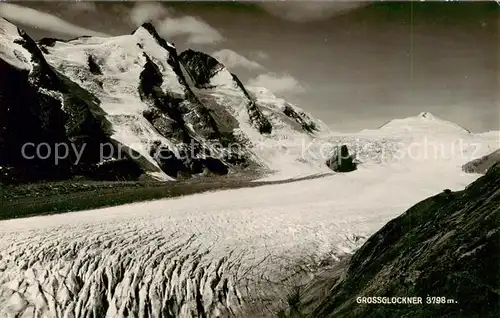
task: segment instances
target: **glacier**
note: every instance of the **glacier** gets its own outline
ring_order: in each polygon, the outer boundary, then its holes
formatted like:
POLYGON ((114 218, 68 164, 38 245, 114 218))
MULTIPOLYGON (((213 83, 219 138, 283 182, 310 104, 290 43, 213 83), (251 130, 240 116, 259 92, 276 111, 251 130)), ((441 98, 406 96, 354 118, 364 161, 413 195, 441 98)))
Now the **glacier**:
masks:
MULTIPOLYGON (((235 316, 260 317, 273 316, 286 301, 287 292, 304 277, 297 277, 298 272, 305 272, 313 278, 317 264, 337 262, 343 255, 349 255, 387 222, 423 198, 445 189, 460 190, 480 175, 461 173, 460 166, 472 156, 480 156, 499 146, 497 134, 472 134, 447 123, 418 116, 393 123, 388 132, 383 128, 347 136, 343 134, 330 137, 357 141, 369 139, 383 144, 395 139, 407 146, 427 136, 448 144, 460 138, 482 146, 473 154, 458 148, 448 157, 406 158, 367 162, 354 172, 343 174, 334 174, 315 179, 245 189, 217 191, 171 199, 66 214, 0 221, 0 315, 7 317, 84 317, 88 316, 117 317, 220 317, 235 316), (426 135, 432 127, 435 133, 426 135), (412 133, 403 133, 409 128, 412 133)), ((377 155, 377 147, 367 150, 377 155)))

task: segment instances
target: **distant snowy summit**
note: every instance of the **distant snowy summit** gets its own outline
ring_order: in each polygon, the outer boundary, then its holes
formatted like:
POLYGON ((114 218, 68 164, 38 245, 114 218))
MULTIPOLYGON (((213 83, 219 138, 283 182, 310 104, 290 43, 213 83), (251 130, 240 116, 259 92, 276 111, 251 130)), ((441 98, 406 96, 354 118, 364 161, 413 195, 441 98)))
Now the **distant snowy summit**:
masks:
POLYGON ((68 41, 46 38, 36 42, 24 32, 4 19, 0 19, 0 161, 3 181, 18 181, 66 178, 79 175, 94 179, 136 179, 144 175, 163 180, 170 180, 198 175, 225 174, 237 171, 261 173, 286 169, 286 164, 307 166, 311 163, 301 161, 294 152, 287 152, 287 144, 298 144, 302 141, 313 139, 326 129, 326 125, 301 109, 268 93, 263 98, 248 90, 235 74, 210 55, 190 50, 178 54, 174 46, 160 37, 152 25, 147 23, 136 29, 132 34, 114 37, 81 37, 68 41))
POLYGON ((355 158, 356 162, 364 166, 375 164, 387 164, 407 167, 418 165, 438 164, 451 167, 459 171, 461 166, 470 161, 485 155, 500 148, 500 140, 498 132, 492 132, 476 134, 457 124, 441 118, 429 112, 421 112, 416 115, 405 118, 391 120, 376 129, 366 129, 357 133, 345 134, 339 134, 333 133, 328 139, 331 144, 337 144, 346 145, 355 158))
POLYGON ((454 134, 459 133, 470 133, 469 130, 457 124, 440 118, 429 112, 420 112, 418 115, 401 119, 394 119, 379 127, 379 130, 387 132, 394 131, 392 132, 413 131, 433 133, 450 133, 454 134))
POLYGON ((424 118, 433 119, 435 118, 434 115, 428 112, 421 112, 419 115, 419 117, 424 118))

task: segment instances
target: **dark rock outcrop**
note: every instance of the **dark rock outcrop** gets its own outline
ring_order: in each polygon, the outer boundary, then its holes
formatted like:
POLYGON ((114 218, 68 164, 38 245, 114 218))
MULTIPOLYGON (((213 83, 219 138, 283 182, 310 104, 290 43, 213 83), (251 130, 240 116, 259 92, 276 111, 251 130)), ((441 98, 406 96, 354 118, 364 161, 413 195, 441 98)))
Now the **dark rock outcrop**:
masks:
POLYGON ((461 191, 455 192, 446 191, 418 203, 399 217, 389 222, 369 239, 353 256, 342 278, 331 290, 328 296, 318 308, 312 313, 313 317, 497 317, 500 313, 500 163, 488 169, 486 174, 461 191), (422 297, 423 305, 393 304, 358 304, 356 298, 365 296, 394 297, 398 296, 413 297, 422 297), (446 297, 446 304, 427 304, 427 297, 446 297))
MULTIPOLYGON (((144 112, 144 117, 164 136, 168 138, 175 138, 178 142, 187 143, 191 143, 191 137, 184 118, 185 114, 189 110, 183 109, 183 99, 168 92, 164 92, 161 87, 163 79, 158 67, 145 53, 146 62, 144 68, 140 75, 140 82, 138 90, 142 100, 146 101, 150 100, 155 107, 144 112)), ((211 129, 209 133, 214 133, 211 129)))
POLYGON ((96 165, 101 163, 101 145, 110 142, 111 126, 100 106, 100 101, 93 95, 50 66, 46 61, 42 52, 34 41, 23 30, 18 30, 21 39, 14 41, 31 53, 31 63, 33 68, 30 72, 18 69, 0 59, 0 164, 8 173, 3 173, 0 182, 7 183, 33 181, 44 179, 68 179, 77 172, 101 170, 96 165), (62 157, 60 152, 56 153, 56 146, 63 150, 64 146, 70 149, 82 150, 82 156, 77 158, 75 151, 70 151, 62 157), (43 146, 47 153, 36 153, 36 149, 43 146))
POLYGON ((307 120, 305 114, 301 114, 297 113, 291 105, 287 104, 286 104, 284 109, 283 112, 286 116, 292 119, 296 122, 301 125, 302 129, 310 133, 312 133, 318 130, 318 129, 316 125, 313 121, 309 120, 307 120))
POLYGON ((150 152, 150 154, 160 166, 161 169, 169 176, 173 178, 177 178, 180 173, 189 173, 189 168, 185 166, 182 160, 178 158, 173 151, 165 147, 159 143, 154 145, 150 152))
MULTIPOLYGON (((189 121, 192 125, 196 133, 208 139, 217 139, 220 135, 217 125, 211 115, 210 110, 201 103, 190 87, 183 73, 181 63, 181 57, 177 54, 177 50, 168 44, 164 39, 160 37, 151 23, 144 23, 141 27, 145 29, 150 33, 157 43, 169 52, 169 57, 167 61, 176 74, 180 82, 184 86, 185 98, 181 101, 186 111, 182 113, 183 119, 189 121)), ((162 97, 169 94, 169 92, 162 92, 160 88, 163 80, 156 64, 144 53, 147 60, 143 74, 141 74, 141 90, 147 89, 148 86, 156 91, 152 97, 155 99, 155 104, 166 104, 162 97)), ((179 122, 179 119, 172 118, 179 122)))
MULTIPOLYGON (((141 24, 141 27, 148 31, 158 44, 162 47, 169 52, 172 58, 175 59, 177 58, 177 53, 175 48, 169 45, 168 45, 167 41, 160 36, 157 32, 153 25, 149 22, 148 22, 141 24)), ((134 30, 134 32, 132 33, 134 33, 138 30, 134 30)))
MULTIPOLYGON (((192 136, 190 130, 186 127, 186 122, 191 122, 194 132, 208 140, 215 140, 224 147, 230 147, 231 143, 237 143, 233 134, 233 127, 224 128, 227 123, 227 115, 222 112, 217 112, 217 106, 214 111, 210 106, 206 106, 190 88, 183 74, 180 75, 181 83, 185 84, 186 100, 171 95, 167 92, 162 91, 161 87, 163 79, 157 65, 146 55, 146 63, 140 77, 139 92, 143 100, 150 100, 155 107, 144 112, 144 116, 163 136, 174 139, 186 145, 197 145, 201 152, 204 148, 198 140, 192 136), (221 117, 225 120, 218 123, 214 117, 221 117)), ((210 157, 201 161, 197 158, 198 152, 188 151, 192 153, 185 157, 184 167, 190 167, 187 172, 195 174, 200 173, 205 168, 215 174, 228 174, 228 166, 221 160, 210 157)), ((239 154, 233 154, 229 148, 228 154, 222 158, 232 165, 243 165, 248 160, 239 154)), ((174 166, 173 171, 169 171, 168 175, 177 174, 180 168, 177 164, 172 163, 174 166)), ((202 64, 198 70, 202 70, 206 65, 202 64)), ((167 165, 163 161, 162 166, 167 165)), ((182 146, 179 147, 182 152, 182 146)))
POLYGON ((164 137, 176 140, 183 159, 177 158, 173 152, 163 147, 155 146, 153 158, 157 161, 164 172, 171 177, 176 178, 181 175, 184 180, 189 174, 197 174, 202 172, 204 167, 217 174, 228 174, 227 166, 217 159, 200 161, 197 157, 204 147, 192 136, 186 124, 186 117, 196 117, 196 120, 189 118, 189 122, 194 123, 193 129, 207 139, 220 139, 223 134, 218 130, 217 125, 211 115, 209 109, 203 106, 197 98, 186 100, 163 91, 161 87, 163 79, 157 65, 145 54, 146 62, 140 76, 139 94, 143 100, 151 100, 154 107, 144 111, 144 116, 157 130, 164 137), (194 116, 190 116, 190 109, 194 108, 194 116))
POLYGON ((183 124, 176 121, 166 114, 162 112, 156 108, 149 108, 143 112, 143 116, 153 125, 161 135, 174 140, 184 142, 189 141, 189 135, 185 128, 183 124))
POLYGON ((41 47, 52 47, 59 41, 64 41, 56 38, 44 37, 38 41, 38 43, 40 46, 41 47))
POLYGON ((228 173, 228 167, 218 159, 210 157, 206 157, 206 158, 201 159, 201 165, 212 173, 216 174, 217 175, 224 175, 228 173))
POLYGON ((180 174, 183 180, 184 179, 189 176, 202 173, 205 169, 211 173, 217 175, 224 175, 229 172, 229 168, 220 160, 216 158, 210 157, 210 152, 203 153, 201 150, 197 152, 197 157, 190 153, 191 149, 178 148, 179 154, 177 155, 171 150, 157 142, 152 147, 149 154, 157 161, 163 171, 168 175, 174 178, 178 178, 180 174))
MULTIPOLYGON (((197 88, 211 88, 210 82, 212 77, 225 68, 223 64, 213 57, 205 53, 196 51, 190 49, 181 53, 179 56, 181 62, 193 80, 197 88)), ((256 104, 254 100, 247 91, 242 83, 235 74, 230 73, 235 84, 244 94, 248 100, 246 107, 252 125, 259 130, 260 133, 270 134, 272 130, 272 126, 256 104)))
POLYGON ((224 67, 221 63, 211 56, 202 52, 189 49, 182 52, 179 56, 180 61, 184 66, 193 80, 198 88, 203 88, 207 87, 210 83, 211 78, 224 68, 224 67))
POLYGON ((346 145, 342 145, 339 147, 335 147, 335 148, 330 158, 326 161, 326 165, 332 170, 336 172, 350 172, 356 170, 357 166, 352 155, 350 154, 346 145))
POLYGON ((92 56, 93 55, 88 55, 87 60, 87 62, 90 72, 95 75, 102 75, 102 72, 100 67, 96 62, 92 56))
POLYGON ((477 173, 482 174, 486 173, 486 171, 496 163, 500 162, 500 149, 499 149, 490 154, 486 155, 482 157, 471 161, 467 163, 462 166, 462 170, 467 173, 477 173))
POLYGON ((243 84, 235 74, 231 74, 234 80, 237 85, 243 92, 248 99, 249 100, 246 107, 250 120, 253 126, 257 128, 261 134, 270 134, 272 131, 272 126, 268 119, 264 115, 257 105, 255 101, 251 96, 246 89, 243 84))
MULTIPOLYGON (((161 85, 163 81, 162 75, 158 67, 150 58, 147 54, 143 53, 143 55, 146 60, 142 71, 140 74, 140 81, 138 90, 140 95, 143 100, 147 98, 153 98, 155 103, 158 103, 160 98, 163 97, 163 92, 161 89, 161 85)), ((162 106, 161 104, 157 106, 162 106)))
MULTIPOLYGON (((62 111, 60 101, 51 96, 40 93, 37 88, 29 83, 29 72, 19 70, 0 59, 0 165, 11 171, 9 175, 15 176, 16 181, 24 173, 28 175, 32 174, 34 179, 43 178, 52 175, 56 178, 65 178, 69 173, 69 161, 63 161, 57 166, 53 165, 55 158, 51 156, 45 160, 34 159, 30 161, 24 157, 33 157, 36 146, 42 143, 52 144, 69 142, 65 132, 65 115, 62 111), (23 145, 33 144, 32 148, 25 148, 25 155, 23 155, 23 145)), ((6 175, 4 181, 9 179, 6 175)))

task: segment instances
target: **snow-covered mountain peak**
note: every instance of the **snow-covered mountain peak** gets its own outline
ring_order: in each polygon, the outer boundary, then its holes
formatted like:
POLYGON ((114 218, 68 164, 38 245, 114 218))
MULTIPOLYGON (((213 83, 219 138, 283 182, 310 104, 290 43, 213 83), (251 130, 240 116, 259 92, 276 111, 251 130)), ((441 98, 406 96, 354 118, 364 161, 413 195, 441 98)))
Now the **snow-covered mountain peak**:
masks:
POLYGON ((0 16, 0 60, 4 61, 18 69, 27 70, 31 70, 32 66, 30 62, 31 58, 31 54, 21 45, 18 43, 22 38, 18 28, 13 24, 0 16))
POLYGON ((4 18, 0 17, 0 33, 2 36, 9 35, 18 35, 18 31, 16 26, 4 18))
MULTIPOLYGON (((88 140, 90 136, 94 149, 98 150, 99 143, 110 142, 117 147, 129 153, 125 160, 132 160, 139 165, 142 172, 166 180, 183 175, 198 175, 206 169, 211 173, 222 174, 243 169, 264 172, 289 169, 322 171, 328 169, 321 160, 308 161, 302 157, 300 149, 303 141, 312 138, 324 125, 301 109, 279 98, 268 95, 263 99, 249 93, 241 81, 215 58, 202 52, 188 50, 178 55, 174 46, 159 36, 151 23, 145 23, 130 34, 112 37, 82 37, 71 40, 45 39, 35 42, 26 33, 18 31, 16 27, 2 20, 1 44, 0 67, 0 95, 9 97, 0 105, 0 111, 17 108, 20 112, 6 124, 0 123, 0 132, 5 131, 7 136, 15 136, 22 129, 24 139, 31 140, 32 136, 25 127, 40 127, 39 138, 54 138, 58 141, 88 140), (20 115, 34 113, 33 123, 28 122, 20 115), (19 101, 22 94, 16 90, 27 92, 25 102, 19 101), (57 126, 58 132, 50 131, 57 126), (31 72, 19 72, 26 69, 31 72)), ((93 171, 98 156, 94 154, 85 164, 84 171, 93 171)), ((9 153, 24 142, 20 139, 12 143, 13 150, 5 149, 2 153, 9 153)), ((66 175, 83 171, 71 168, 62 172, 66 175)), ((17 162, 5 161, 4 166, 16 166, 17 162)))
POLYGON ((264 87, 250 86, 246 87, 250 93, 254 96, 263 100, 270 100, 286 102, 285 99, 277 97, 272 91, 264 87))
POLYGON ((185 67, 190 77, 198 88, 203 88, 218 87, 224 86, 228 88, 237 88, 238 86, 236 76, 230 73, 230 71, 220 62, 215 58, 203 52, 188 49, 180 54, 179 58, 181 62, 185 67))
POLYGON ((421 112, 418 116, 418 117, 428 119, 434 119, 436 118, 432 113, 428 112, 421 112))
POLYGON ((408 133, 410 132, 426 134, 468 134, 471 132, 457 124, 440 118, 428 112, 422 112, 418 115, 400 119, 394 119, 381 126, 377 131, 388 133, 408 133))
POLYGON ((158 33, 154 27, 150 22, 145 22, 147 23, 144 23, 136 29, 134 31, 132 34, 140 38, 144 38, 151 37, 160 45, 166 49, 170 51, 171 50, 175 50, 175 46, 171 43, 162 38, 158 33))
POLYGON ((336 133, 331 135, 330 141, 339 144, 346 144, 352 153, 354 153, 357 159, 364 164, 378 164, 382 163, 401 164, 425 164, 433 163, 458 167, 469 161, 498 149, 499 145, 498 132, 494 132, 479 134, 472 133, 459 125, 426 112, 413 116, 400 119, 393 119, 377 129, 366 129, 354 134, 344 134, 336 133))

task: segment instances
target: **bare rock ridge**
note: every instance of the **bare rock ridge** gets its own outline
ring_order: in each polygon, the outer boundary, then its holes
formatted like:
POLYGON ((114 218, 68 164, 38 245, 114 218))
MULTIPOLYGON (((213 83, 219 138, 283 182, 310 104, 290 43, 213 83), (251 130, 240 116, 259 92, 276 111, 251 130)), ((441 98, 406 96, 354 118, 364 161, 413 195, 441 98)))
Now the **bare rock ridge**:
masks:
POLYGON ((207 54, 189 49, 180 54, 179 58, 188 71, 194 82, 197 88, 210 87, 211 79, 220 71, 225 67, 214 58, 207 54))
POLYGON ((297 113, 294 108, 287 104, 284 110, 284 114, 289 117, 296 121, 299 125, 300 124, 303 129, 309 132, 313 132, 317 130, 317 128, 314 122, 309 120, 309 121, 305 119, 303 114, 297 113))
MULTIPOLYGON (((113 180, 136 179, 144 173, 162 179, 176 179, 179 174, 189 177, 207 171, 218 175, 252 167, 258 169, 263 168, 259 154, 252 149, 255 133, 269 136, 274 130, 268 115, 277 116, 283 111, 276 108, 266 115, 254 97, 250 95, 239 79, 214 58, 204 53, 189 50, 178 55, 176 48, 161 37, 150 23, 145 23, 131 34, 112 38, 81 37, 70 40, 45 38, 35 43, 26 33, 0 17, 0 152, 1 182, 19 182, 50 179, 63 179, 78 175, 88 178, 113 180), (53 146, 57 144, 73 145, 77 148, 85 146, 82 158, 76 158, 73 150, 62 160, 53 153, 45 159, 27 159, 22 154, 23 145, 33 143, 32 152, 43 143, 53 146), (110 155, 103 161, 100 146, 111 143, 110 155), (242 116, 238 109, 240 104, 246 108, 246 115, 242 116)), ((301 133, 310 134, 310 130, 305 127, 301 133)))
POLYGON ((258 129, 260 133, 264 134, 270 134, 272 131, 272 126, 268 119, 264 115, 254 100, 245 88, 243 84, 236 75, 232 73, 232 77, 236 84, 242 91, 248 99, 247 106, 247 111, 251 121, 254 126, 258 129))
MULTIPOLYGON (((222 64, 210 55, 204 53, 191 50, 186 50, 180 54, 180 59, 194 82, 197 88, 201 89, 214 87, 211 80, 216 74, 222 71, 228 72, 222 64)), ((272 132, 272 126, 268 119, 264 116, 262 112, 256 104, 255 100, 253 99, 245 88, 243 84, 235 74, 231 73, 231 78, 237 88, 241 90, 246 99, 246 108, 252 124, 255 127, 262 133, 266 133, 268 134, 272 132)))
POLYGON ((493 152, 492 153, 471 161, 467 163, 462 166, 462 170, 467 173, 477 173, 482 174, 486 173, 488 169, 489 169, 496 163, 500 162, 500 149, 493 152))
POLYGON ((366 316, 389 317, 497 317, 500 312, 500 260, 498 252, 500 239, 500 164, 496 163, 485 174, 462 191, 454 192, 448 190, 422 201, 388 223, 380 230, 369 238, 365 244, 354 254, 341 278, 336 282, 326 298, 312 313, 311 317, 362 317, 366 316), (358 304, 356 298, 366 296, 392 297, 397 296, 414 297, 422 297, 423 305, 393 304, 358 304), (444 304, 426 304, 428 297, 447 297, 444 304))

